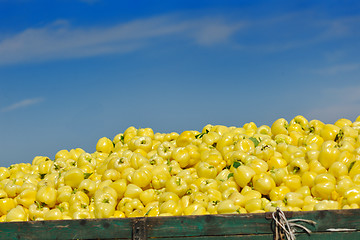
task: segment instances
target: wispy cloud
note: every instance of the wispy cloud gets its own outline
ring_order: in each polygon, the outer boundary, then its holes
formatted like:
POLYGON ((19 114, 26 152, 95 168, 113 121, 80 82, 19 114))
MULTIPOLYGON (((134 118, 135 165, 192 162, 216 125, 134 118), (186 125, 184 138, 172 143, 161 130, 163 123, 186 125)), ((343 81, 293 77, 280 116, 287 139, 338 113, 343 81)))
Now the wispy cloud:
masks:
MULTIPOLYGON (((97 25, 85 27, 73 26, 68 20, 58 20, 42 27, 28 29, 0 40, 0 65, 13 64, 24 62, 44 61, 73 58, 79 58, 109 54, 117 54, 136 51, 148 47, 159 47, 166 41, 178 40, 191 42, 204 47, 210 47, 219 44, 227 44, 235 50, 264 53, 273 53, 306 47, 340 38, 354 38, 354 34, 359 34, 360 24, 360 17, 356 16, 343 18, 331 19, 320 18, 312 11, 303 11, 284 14, 279 16, 254 18, 256 17, 241 18, 236 14, 223 15, 225 14, 196 16, 189 14, 172 14, 118 23, 113 25, 101 26, 97 25)), ((93 2, 93 0, 82 0, 88 2, 93 2)))
POLYGON ((0 64, 7 64, 32 61, 38 61, 68 58, 77 58, 107 54, 135 51, 143 47, 153 44, 156 39, 161 39, 174 37, 178 38, 189 39, 201 45, 207 46, 220 43, 227 40, 237 31, 244 26, 241 22, 233 22, 220 18, 188 19, 184 20, 176 16, 163 16, 137 20, 106 27, 100 26, 85 28, 77 28, 72 26, 68 21, 60 20, 41 28, 29 28, 18 34, 0 41, 0 64))
POLYGON ((201 24, 202 26, 197 30, 199 30, 194 36, 198 44, 203 45, 210 45, 218 43, 227 41, 231 36, 233 34, 242 26, 246 24, 241 23, 230 25, 231 24, 226 24, 219 22, 215 22, 212 24, 201 24))
POLYGON ((5 107, 1 109, 1 112, 7 112, 15 110, 20 108, 24 108, 32 105, 37 104, 45 100, 42 98, 32 98, 30 99, 26 99, 15 103, 5 107))
POLYGON ((320 119, 326 123, 335 123, 338 119, 342 118, 346 118, 352 121, 354 121, 360 114, 359 110, 360 104, 348 104, 346 105, 337 104, 333 105, 330 105, 324 106, 321 108, 315 109, 306 115, 311 119, 320 119))
POLYGON ((340 118, 348 118, 351 120, 355 120, 356 117, 360 115, 360 94, 359 96, 360 89, 360 85, 357 86, 348 87, 330 88, 326 88, 320 91, 318 97, 316 98, 324 100, 318 106, 310 110, 308 114, 311 118, 326 119, 329 123, 334 122, 340 118))
POLYGON ((350 16, 346 17, 327 20, 322 20, 318 21, 317 25, 321 27, 325 27, 326 31, 323 32, 324 37, 341 37, 348 36, 359 35, 360 20, 360 16, 350 16))
POLYGON ((347 72, 355 71, 360 70, 360 63, 349 63, 347 64, 342 64, 334 65, 316 70, 313 72, 323 75, 332 75, 347 72))
POLYGON ((272 53, 275 52, 280 52, 312 46, 346 38, 355 40, 354 35, 359 35, 360 21, 360 16, 353 16, 337 18, 320 18, 312 10, 293 12, 286 14, 266 19, 264 18, 250 21, 251 28, 248 28, 244 35, 246 39, 249 35, 255 41, 246 44, 248 49, 272 53))

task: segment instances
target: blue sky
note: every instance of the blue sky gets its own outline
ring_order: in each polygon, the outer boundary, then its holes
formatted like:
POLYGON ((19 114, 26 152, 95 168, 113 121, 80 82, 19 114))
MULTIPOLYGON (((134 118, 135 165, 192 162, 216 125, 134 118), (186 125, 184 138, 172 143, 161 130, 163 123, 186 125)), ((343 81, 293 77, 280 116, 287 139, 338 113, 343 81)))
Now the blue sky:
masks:
POLYGON ((253 120, 258 126, 265 124, 269 125, 278 118, 283 117, 290 121, 295 115, 303 115, 309 119, 318 119, 326 123, 332 123, 343 117, 354 121, 360 112, 360 1, 231 1, 141 1, 75 0, 42 1, 38 0, 0 0, 0 156, 1 166, 8 166, 13 163, 30 162, 37 154, 53 158, 58 150, 80 147, 89 152, 94 152, 97 140, 104 136, 112 138, 130 126, 152 128, 157 132, 179 132, 192 129, 199 130, 208 123, 239 127, 253 120))

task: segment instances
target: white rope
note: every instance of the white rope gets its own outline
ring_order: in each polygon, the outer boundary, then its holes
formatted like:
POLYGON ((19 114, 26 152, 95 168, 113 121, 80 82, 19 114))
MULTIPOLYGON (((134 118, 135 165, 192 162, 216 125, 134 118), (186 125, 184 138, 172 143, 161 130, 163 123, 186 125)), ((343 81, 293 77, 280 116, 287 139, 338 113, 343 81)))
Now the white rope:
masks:
POLYGON ((340 228, 328 228, 330 229, 326 229, 326 231, 335 232, 350 232, 357 231, 357 229, 340 228))
POLYGON ((280 208, 275 209, 277 211, 272 213, 272 216, 275 223, 275 228, 276 228, 283 231, 286 237, 286 239, 291 240, 295 240, 296 238, 295 236, 296 228, 300 228, 301 229, 307 233, 309 234, 312 232, 308 228, 302 225, 297 223, 298 222, 302 222, 314 225, 316 224, 316 222, 311 220, 301 219, 295 219, 287 220, 287 219, 283 211, 282 212, 280 208))
POLYGON ((289 240, 295 240, 295 236, 291 228, 290 227, 289 223, 286 218, 285 214, 279 209, 281 208, 277 208, 276 211, 272 215, 275 222, 275 226, 277 229, 281 229, 285 234, 286 238, 289 240), (276 215, 277 213, 278 217, 276 215))

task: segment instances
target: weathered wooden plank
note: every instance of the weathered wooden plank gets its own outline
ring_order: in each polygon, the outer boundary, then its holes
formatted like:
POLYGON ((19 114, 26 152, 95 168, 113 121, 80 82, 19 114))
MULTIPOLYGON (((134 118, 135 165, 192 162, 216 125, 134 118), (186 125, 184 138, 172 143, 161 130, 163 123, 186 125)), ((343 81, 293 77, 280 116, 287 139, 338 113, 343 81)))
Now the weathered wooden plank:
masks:
MULTIPOLYGON (((147 235, 150 237, 198 236, 227 235, 265 234, 272 233, 271 224, 272 220, 270 212, 266 214, 254 214, 232 215, 214 215, 198 216, 176 217, 148 218, 146 222, 147 228, 147 235)), ((320 231, 321 232, 327 231, 327 229, 339 229, 346 228, 360 231, 360 222, 359 224, 360 209, 353 210, 339 210, 303 212, 286 212, 287 218, 290 219, 304 219, 316 221, 316 226, 304 223, 300 223, 307 227, 310 230, 314 232, 320 231)))
POLYGON ((207 215, 201 216, 173 217, 151 218, 147 218, 147 233, 148 237, 161 237, 169 236, 167 237, 184 236, 220 235, 243 234, 256 234, 273 233, 270 226, 271 220, 265 218, 265 214, 244 214, 242 215, 207 215))
POLYGON ((359 230, 354 232, 314 232, 309 235, 304 233, 302 234, 297 234, 296 236, 296 240, 351 240, 360 239, 360 234, 359 230))
POLYGON ((110 239, 114 238, 125 239, 132 239, 132 223, 130 219, 84 219, 82 220, 68 220, 46 221, 12 222, 0 224, 0 233, 1 239, 75 239, 95 239, 99 238, 104 239, 110 239))
POLYGON ((354 209, 356 210, 343 211, 345 210, 323 211, 317 211, 311 212, 311 215, 309 215, 310 219, 314 220, 317 222, 316 227, 316 231, 325 231, 330 228, 346 228, 360 230, 360 209, 354 209))
POLYGON ((350 210, 328 210, 320 211, 298 212, 284 212, 288 220, 289 219, 306 219, 315 221, 316 223, 315 227, 310 229, 313 231, 325 231, 330 228, 336 228, 341 229, 345 228, 352 229, 360 231, 360 209, 352 209, 350 210))
MULTIPOLYGON (((3 239, 131 239, 132 237, 143 236, 150 238, 173 239, 179 239, 191 237, 194 239, 231 239, 241 237, 244 239, 257 239, 257 236, 262 236, 262 239, 272 238, 271 217, 271 213, 260 214, 213 215, 195 216, 159 217, 117 219, 96 219, 26 222, 0 223, 0 238, 3 239)), ((327 236, 326 239, 346 239, 350 238, 360 239, 360 209, 353 210, 340 210, 305 212, 285 212, 288 219, 295 219, 295 218, 312 220, 317 223, 315 226, 303 224, 313 232, 309 238, 306 234, 298 234, 297 239, 325 239, 321 236, 327 236), (349 229, 355 232, 334 232, 330 233, 328 229, 349 229)))
MULTIPOLYGON (((180 237, 150 238, 156 240, 193 240, 240 240, 272 240, 274 235, 270 234, 260 234, 252 235, 242 235, 220 236, 210 236, 184 237, 180 237)), ((317 232, 309 235, 305 233, 296 234, 296 240, 349 240, 360 239, 360 232, 336 232, 332 233, 326 232, 317 232)))
POLYGON ((157 240, 240 240, 271 240, 273 239, 273 235, 271 234, 257 234, 255 235, 241 235, 221 236, 204 236, 190 237, 192 236, 186 237, 174 237, 156 238, 152 238, 150 239, 157 240))

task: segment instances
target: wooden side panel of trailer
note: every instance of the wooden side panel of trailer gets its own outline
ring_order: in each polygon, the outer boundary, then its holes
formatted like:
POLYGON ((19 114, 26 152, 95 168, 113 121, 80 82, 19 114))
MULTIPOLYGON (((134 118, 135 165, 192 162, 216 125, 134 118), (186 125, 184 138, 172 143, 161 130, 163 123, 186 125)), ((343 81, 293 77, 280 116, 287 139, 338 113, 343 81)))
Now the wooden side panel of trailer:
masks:
MULTIPOLYGON (((228 240, 237 239, 273 239, 273 234, 274 224, 271 213, 256 213, 258 214, 216 215, 160 217, 124 218, 92 219, 70 220, 38 221, 20 222, 10 222, 0 223, 0 239, 163 239, 185 239, 189 240, 218 239, 228 240)), ((316 225, 302 223, 311 231, 311 235, 301 231, 295 235, 297 240, 308 239, 315 240, 346 239, 360 239, 360 209, 353 209, 349 210, 333 210, 302 212, 285 212, 287 219, 305 219, 315 221, 316 225)))

